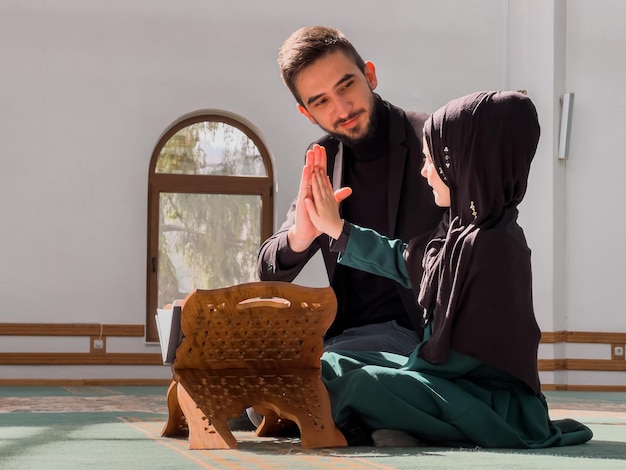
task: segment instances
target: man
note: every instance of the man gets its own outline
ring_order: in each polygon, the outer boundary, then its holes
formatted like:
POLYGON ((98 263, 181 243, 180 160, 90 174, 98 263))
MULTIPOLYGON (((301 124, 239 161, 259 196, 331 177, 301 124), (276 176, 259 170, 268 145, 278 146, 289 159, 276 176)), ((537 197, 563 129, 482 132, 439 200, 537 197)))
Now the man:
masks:
POLYGON ((413 350, 421 338, 421 313, 411 291, 388 279, 349 268, 337 265, 336 254, 329 251, 329 237, 314 229, 303 201, 310 192, 308 181, 308 168, 315 166, 324 168, 336 188, 351 187, 352 193, 344 188, 335 193, 341 204, 342 217, 356 224, 371 228, 390 237, 406 240, 431 231, 442 218, 442 210, 435 206, 431 191, 420 174, 423 159, 421 137, 426 114, 406 112, 382 100, 374 91, 377 85, 375 66, 370 62, 365 62, 342 33, 332 28, 317 26, 299 29, 286 40, 280 51, 278 60, 283 80, 297 101, 298 110, 314 124, 319 125, 327 134, 309 147, 298 196, 292 204, 282 227, 261 246, 258 261, 259 279, 291 282, 315 253, 321 249, 330 283, 336 294, 338 302, 337 316, 325 336, 325 350, 361 350, 384 351, 407 355, 413 350), (322 152, 314 144, 324 147, 326 152, 322 152))

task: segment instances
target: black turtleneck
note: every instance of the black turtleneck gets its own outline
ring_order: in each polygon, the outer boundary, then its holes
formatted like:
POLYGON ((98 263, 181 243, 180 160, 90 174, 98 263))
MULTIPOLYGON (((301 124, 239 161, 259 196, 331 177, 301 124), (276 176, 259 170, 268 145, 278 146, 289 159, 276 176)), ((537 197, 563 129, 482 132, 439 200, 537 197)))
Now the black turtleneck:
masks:
MULTIPOLYGON (((393 237, 390 232, 388 210, 389 174, 389 110, 378 96, 375 102, 375 126, 371 135, 357 144, 344 142, 343 175, 342 185, 351 187, 354 193, 342 203, 342 217, 352 223, 373 229, 382 234, 393 237)), ((394 281, 358 270, 341 266, 341 273, 344 277, 347 305, 345 310, 347 326, 357 326, 397 319, 401 325, 411 328, 409 319, 394 281)))

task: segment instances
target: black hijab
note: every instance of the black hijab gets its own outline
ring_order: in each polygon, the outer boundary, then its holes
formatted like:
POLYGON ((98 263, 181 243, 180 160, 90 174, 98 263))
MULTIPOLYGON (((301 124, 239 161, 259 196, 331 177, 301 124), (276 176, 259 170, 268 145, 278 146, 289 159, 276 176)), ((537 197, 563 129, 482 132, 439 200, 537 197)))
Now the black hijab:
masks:
POLYGON ((449 216, 440 225, 437 233, 424 248, 423 240, 412 240, 406 257, 423 257, 421 263, 414 258, 408 265, 413 285, 420 286, 418 301, 424 309, 424 324, 432 323, 432 333, 419 355, 432 363, 445 363, 450 349, 469 355, 500 369, 527 383, 536 393, 540 393, 537 365, 537 351, 540 335, 533 311, 530 254, 522 229, 517 223, 517 207, 524 197, 531 163, 535 153, 540 133, 536 110, 530 99, 521 92, 477 92, 452 101, 434 113, 425 123, 424 134, 434 163, 442 179, 450 187, 451 201, 449 216))

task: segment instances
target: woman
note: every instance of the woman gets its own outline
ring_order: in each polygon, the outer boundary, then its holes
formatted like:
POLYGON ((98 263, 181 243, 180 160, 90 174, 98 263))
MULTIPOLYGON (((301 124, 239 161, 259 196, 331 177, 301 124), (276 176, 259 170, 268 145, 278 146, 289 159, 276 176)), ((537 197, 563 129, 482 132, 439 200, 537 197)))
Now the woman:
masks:
MULTIPOLYGON (((514 92, 479 92, 452 101, 432 115, 424 125, 424 165, 421 172, 433 189, 436 204, 451 208, 434 234, 404 243, 342 221, 328 177, 310 167, 311 197, 306 200, 307 211, 317 228, 333 238, 331 249, 339 252, 339 263, 383 275, 413 288, 424 313, 425 339, 409 357, 377 352, 366 353, 348 352, 326 353, 322 356, 323 377, 330 394, 335 420, 351 444, 370 444, 370 430, 374 430, 374 440, 385 439, 384 429, 397 430, 429 444, 465 443, 486 447, 535 448, 583 443, 593 437, 589 428, 572 420, 550 421, 538 377, 537 350, 541 334, 533 312, 530 252, 521 227, 517 224, 518 204, 522 201, 540 133, 535 106, 525 94, 514 92)), ((323 159, 323 149, 318 147, 310 151, 323 159)), ((391 444, 398 443, 392 432, 391 444)))

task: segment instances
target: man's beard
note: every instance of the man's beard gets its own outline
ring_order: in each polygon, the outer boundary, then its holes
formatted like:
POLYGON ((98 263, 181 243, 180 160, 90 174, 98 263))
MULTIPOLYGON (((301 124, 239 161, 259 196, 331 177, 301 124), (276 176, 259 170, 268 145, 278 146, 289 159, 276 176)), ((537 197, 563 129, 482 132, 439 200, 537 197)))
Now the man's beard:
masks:
MULTIPOLYGON (((338 133, 322 127, 323 130, 336 139, 344 143, 350 147, 354 147, 364 143, 372 139, 375 134, 378 123, 378 116, 376 102, 373 93, 372 95, 369 118, 365 124, 365 128, 351 129, 346 132, 348 133, 338 133)), ((345 119, 337 121, 335 124, 335 128, 343 122, 348 121, 360 112, 367 112, 364 108, 362 110, 349 116, 345 119)))

